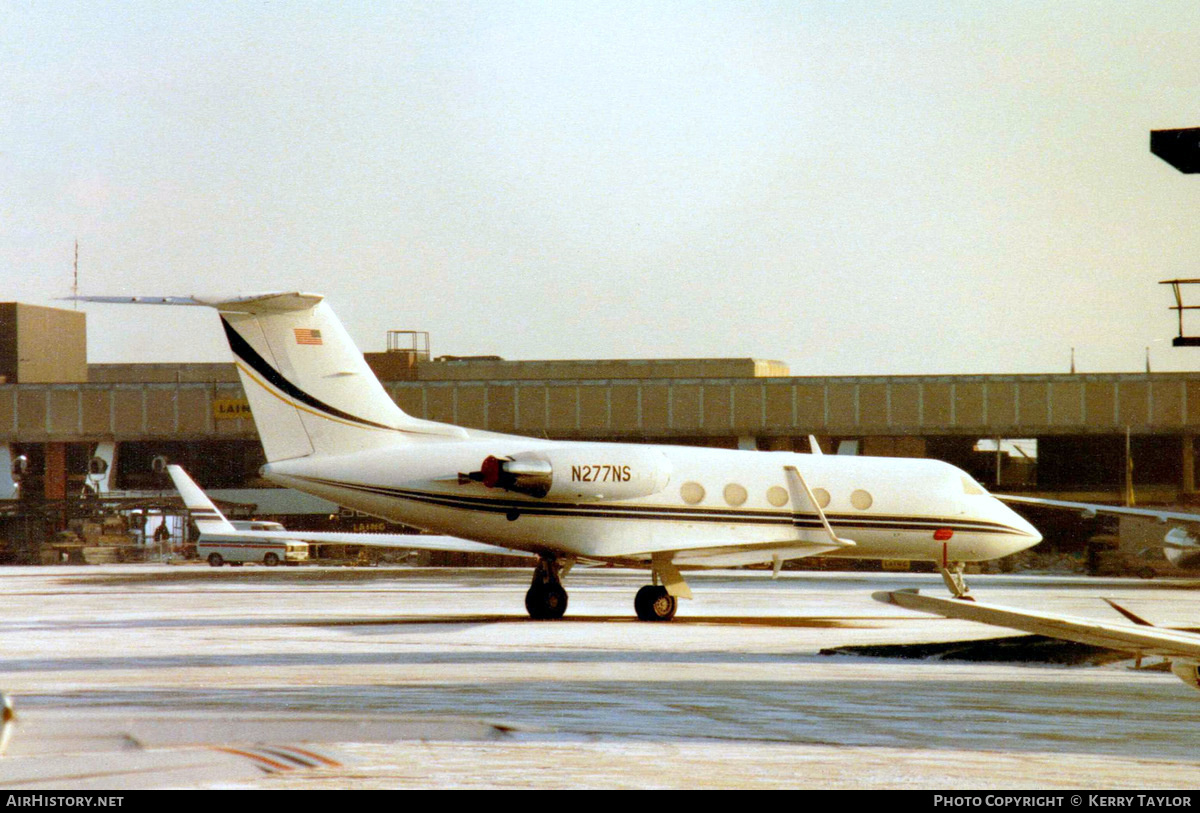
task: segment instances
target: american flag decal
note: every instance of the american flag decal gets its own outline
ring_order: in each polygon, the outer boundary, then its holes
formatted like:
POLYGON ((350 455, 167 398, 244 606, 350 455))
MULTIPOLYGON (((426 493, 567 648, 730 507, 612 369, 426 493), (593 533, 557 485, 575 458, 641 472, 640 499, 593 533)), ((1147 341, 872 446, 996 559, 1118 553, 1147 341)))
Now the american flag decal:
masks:
POLYGON ((303 328, 295 328, 294 333, 297 344, 304 345, 322 345, 323 343, 320 330, 303 328))

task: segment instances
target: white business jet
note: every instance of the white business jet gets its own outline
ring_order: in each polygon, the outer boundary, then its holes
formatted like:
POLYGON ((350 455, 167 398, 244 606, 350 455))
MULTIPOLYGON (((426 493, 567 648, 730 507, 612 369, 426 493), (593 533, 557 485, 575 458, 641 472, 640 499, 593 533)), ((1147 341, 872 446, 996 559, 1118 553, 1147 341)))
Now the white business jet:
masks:
POLYGON ((562 580, 578 560, 650 568, 652 583, 639 590, 634 603, 640 620, 670 620, 680 599, 692 596, 680 569, 765 564, 812 556, 936 561, 953 592, 963 594, 962 563, 1002 557, 1037 544, 1040 533, 958 468, 939 461, 532 439, 411 418, 392 401, 321 295, 286 292, 222 299, 195 297, 80 297, 86 301, 209 306, 219 311, 268 461, 261 474, 276 483, 384 518, 437 533, 534 553, 539 557, 525 607, 534 619, 561 618, 568 603, 562 580))
POLYGON ((288 531, 278 522, 228 520, 180 465, 168 465, 167 470, 200 533, 197 549, 199 555, 216 568, 227 562, 234 564, 257 562, 271 566, 308 559, 307 543, 349 545, 408 550, 444 551, 533 558, 531 554, 453 537, 409 534, 295 531, 288 531))

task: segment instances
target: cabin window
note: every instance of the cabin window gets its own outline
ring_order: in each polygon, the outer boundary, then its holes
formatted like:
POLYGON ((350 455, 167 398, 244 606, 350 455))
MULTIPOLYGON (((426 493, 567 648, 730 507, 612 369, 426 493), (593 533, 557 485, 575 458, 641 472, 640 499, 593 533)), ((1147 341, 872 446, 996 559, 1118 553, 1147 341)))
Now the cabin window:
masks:
POLYGON ((864 490, 859 489, 852 492, 851 497, 851 503, 856 509, 863 510, 869 509, 873 503, 873 499, 870 493, 864 490))
POLYGON ((734 507, 743 505, 746 501, 748 497, 748 492, 744 487, 736 483, 731 483, 725 486, 723 493, 724 498, 727 504, 734 507))
POLYGON ((681 487, 680 493, 682 498, 686 503, 694 505, 699 503, 705 498, 705 490, 700 484, 693 482, 686 482, 681 487))
POLYGON ((829 492, 823 488, 817 488, 813 489, 813 496, 821 509, 827 508, 831 501, 831 497, 829 492))
POLYGON ((779 486, 773 486, 767 490, 767 499, 770 504, 777 507, 785 506, 790 501, 789 493, 783 488, 779 486))

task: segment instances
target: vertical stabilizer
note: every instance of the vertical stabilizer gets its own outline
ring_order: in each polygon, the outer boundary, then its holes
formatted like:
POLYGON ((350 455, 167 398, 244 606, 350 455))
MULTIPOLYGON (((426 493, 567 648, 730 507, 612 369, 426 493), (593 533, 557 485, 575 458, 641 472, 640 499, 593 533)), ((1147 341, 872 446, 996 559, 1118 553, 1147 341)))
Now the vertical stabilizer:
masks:
POLYGON ((390 398, 331 309, 317 294, 287 293, 213 303, 218 309, 269 462, 317 454, 337 454, 404 443, 413 440, 464 437, 465 431, 452 426, 414 419, 403 412, 390 398))
POLYGON ((224 516, 215 505, 179 465, 168 465, 168 471, 188 510, 202 535, 236 533, 236 529, 224 516))
POLYGON ((278 292, 233 298, 185 297, 126 297, 96 296, 76 297, 82 301, 150 305, 206 306, 218 309, 268 462, 315 455, 335 455, 417 441, 467 438, 466 429, 410 417, 393 402, 340 322, 320 295, 296 292, 278 292))

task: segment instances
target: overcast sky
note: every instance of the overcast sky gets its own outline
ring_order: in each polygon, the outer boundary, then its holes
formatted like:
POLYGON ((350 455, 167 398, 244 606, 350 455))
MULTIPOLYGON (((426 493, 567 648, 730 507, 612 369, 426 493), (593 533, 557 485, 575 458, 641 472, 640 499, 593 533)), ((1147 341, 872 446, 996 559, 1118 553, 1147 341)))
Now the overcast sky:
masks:
MULTIPOLYGON (((1147 151, 1150 129, 1200 125, 1200 3, 1186 2, 585 2, 41 2, 0 2, 0 299, 69 307, 74 240, 80 243, 80 289, 85 294, 192 294, 290 289, 323 292, 364 350, 382 350, 387 328, 428 329, 435 354, 498 354, 512 359, 749 356, 785 360, 796 375, 1064 372, 1073 346, 1080 371, 1142 370, 1148 345, 1154 370, 1200 369, 1200 351, 1170 348, 1176 325, 1163 278, 1200 276, 1200 177, 1180 174, 1147 151)), ((227 360, 216 317, 206 310, 87 305, 91 362, 227 360)))

